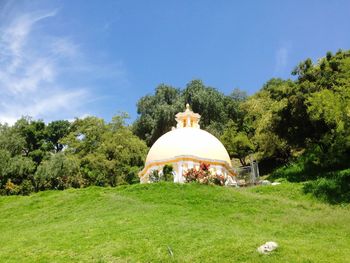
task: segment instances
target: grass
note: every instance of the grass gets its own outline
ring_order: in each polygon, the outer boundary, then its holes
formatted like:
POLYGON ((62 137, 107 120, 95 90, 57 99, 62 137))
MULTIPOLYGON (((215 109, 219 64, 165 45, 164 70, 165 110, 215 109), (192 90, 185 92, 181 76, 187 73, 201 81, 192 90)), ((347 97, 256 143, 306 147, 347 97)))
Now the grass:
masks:
POLYGON ((301 193, 301 184, 284 183, 277 186, 264 186, 242 189, 233 189, 193 184, 183 184, 161 183, 157 184, 125 186, 114 188, 92 188, 42 192, 28 196, 0 197, 0 262, 350 262, 350 206, 333 206, 319 202, 301 193), (280 247, 269 255, 261 255, 257 253, 256 248, 267 241, 276 241, 280 247))

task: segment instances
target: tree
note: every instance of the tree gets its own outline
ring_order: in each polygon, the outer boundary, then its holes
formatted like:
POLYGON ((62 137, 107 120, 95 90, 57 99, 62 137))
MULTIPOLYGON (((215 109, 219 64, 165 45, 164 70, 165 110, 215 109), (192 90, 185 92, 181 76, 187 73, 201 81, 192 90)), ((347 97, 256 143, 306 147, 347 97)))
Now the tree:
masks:
POLYGON ((73 154, 78 155, 76 156, 81 157, 93 152, 100 146, 103 133, 107 130, 104 120, 93 116, 91 116, 81 119, 77 119, 71 124, 70 133, 60 140, 61 143, 67 145, 66 151, 73 154))
POLYGON ((134 135, 129 127, 125 126, 124 120, 128 115, 122 114, 113 117, 112 121, 107 124, 101 119, 94 117, 90 117, 75 120, 72 124, 70 133, 61 141, 67 146, 64 152, 69 156, 79 159, 79 164, 82 175, 90 184, 103 186, 106 185, 115 186, 120 184, 134 182, 137 174, 143 164, 144 159, 147 152, 147 147, 144 142, 134 135))
POLYGON ((69 121, 65 120, 56 120, 58 121, 53 121, 48 124, 46 129, 48 142, 49 141, 51 143, 53 148, 54 148, 55 152, 61 152, 64 146, 60 141, 63 138, 69 133, 70 124, 69 121))
POLYGON ((13 127, 14 131, 20 135, 24 140, 24 146, 22 150, 25 156, 30 157, 38 166, 43 159, 47 153, 50 149, 51 145, 47 143, 46 136, 46 128, 45 123, 41 120, 34 120, 29 117, 23 117, 15 123, 13 127))
POLYGON ((277 164, 283 164, 288 161, 290 154, 290 148, 286 140, 280 137, 275 131, 276 123, 280 122, 279 112, 286 107, 286 99, 275 100, 271 98, 269 91, 264 89, 252 96, 246 101, 243 103, 242 107, 245 111, 244 124, 245 129, 251 141, 255 146, 255 158, 261 161, 265 159, 273 160, 277 164))
POLYGON ((11 156, 20 155, 22 155, 25 147, 25 142, 26 144, 24 137, 17 131, 12 127, 9 127, 7 124, 3 125, 0 124, 0 148, 9 152, 11 156))
POLYGON ((152 95, 145 96, 140 99, 137 104, 137 111, 140 116, 135 122, 133 126, 133 130, 135 134, 145 141, 149 146, 153 144, 159 137, 170 130, 173 125, 174 127, 176 123, 174 117, 176 113, 183 109, 185 103, 182 103, 181 94, 180 90, 173 87, 162 84, 157 87, 155 91, 155 95, 151 96, 152 95))
POLYGON ((235 88, 231 93, 230 95, 225 97, 225 108, 227 112, 228 115, 228 119, 234 121, 238 126, 240 130, 244 129, 243 125, 244 121, 244 117, 245 113, 241 106, 248 98, 248 96, 246 92, 241 90, 237 88, 235 88))
MULTIPOLYGON (((284 164, 291 160, 293 163, 276 171, 274 174, 283 176, 295 180, 307 180, 330 175, 330 172, 348 168, 350 155, 350 121, 349 117, 350 89, 350 51, 339 51, 334 55, 329 52, 315 63, 308 59, 300 63, 292 73, 298 77, 296 81, 270 80, 258 94, 265 96, 265 100, 271 107, 264 112, 269 112, 273 109, 271 121, 267 130, 262 132, 256 131, 254 137, 262 136, 263 140, 259 142, 268 141, 268 137, 280 143, 279 149, 289 149, 292 157, 285 160, 284 164)), ((248 107, 248 116, 252 114, 252 107, 248 107)), ((271 150, 273 144, 268 143, 271 150)), ((250 103, 255 98, 249 98, 250 103)), ((264 152, 263 157, 269 156, 264 152)), ((278 158, 274 157, 275 163, 278 158)))
POLYGON ((245 100, 246 95, 238 89, 234 90, 230 96, 226 96, 214 88, 205 86, 201 80, 193 80, 187 84, 186 88, 182 90, 171 87, 163 84, 157 87, 154 95, 148 95, 141 98, 138 102, 137 107, 139 116, 133 126, 134 133, 146 142, 149 147, 161 136, 172 129, 170 128, 176 125, 175 114, 184 110, 186 103, 189 103, 193 111, 201 114, 201 120, 200 122, 201 128, 206 130, 218 137, 222 134, 226 122, 231 118, 238 123, 238 119, 242 119, 243 115, 239 108, 239 104, 245 100))
POLYGON ((201 127, 205 129, 207 127, 213 122, 222 123, 226 123, 228 119, 227 114, 225 110, 225 95, 213 88, 205 86, 201 80, 194 80, 189 82, 186 87, 183 91, 183 101, 190 104, 193 111, 201 114, 201 127))
POLYGON ((246 166, 247 165, 246 161, 246 157, 254 152, 254 146, 248 137, 243 131, 239 132, 236 124, 232 121, 230 121, 227 125, 222 136, 221 135, 221 140, 225 146, 231 158, 238 158, 242 166, 246 166))
MULTIPOLYGON (((32 185, 33 180, 33 176, 35 169, 35 163, 29 158, 22 156, 18 155, 11 157, 11 153, 5 150, 0 149, 0 191, 5 188, 8 183, 13 186, 13 190, 16 189, 15 191, 11 192, 11 194, 16 194, 21 192, 24 184, 29 189, 28 183, 32 185)), ((27 190, 23 188, 24 194, 28 194, 27 190)))
POLYGON ((44 190, 51 189, 62 190, 71 187, 79 188, 85 185, 85 183, 80 172, 78 162, 73 158, 67 157, 64 153, 60 152, 61 153, 52 154, 49 160, 45 160, 38 168, 36 172, 34 177, 35 181, 36 190, 44 190))

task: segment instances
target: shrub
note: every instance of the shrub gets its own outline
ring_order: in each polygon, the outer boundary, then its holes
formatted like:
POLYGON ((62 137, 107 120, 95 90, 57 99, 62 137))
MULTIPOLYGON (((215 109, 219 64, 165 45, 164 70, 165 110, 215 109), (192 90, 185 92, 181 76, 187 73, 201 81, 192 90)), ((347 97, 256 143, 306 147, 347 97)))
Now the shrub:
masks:
POLYGON ((193 168, 188 170, 187 171, 184 175, 186 182, 197 182, 203 184, 212 184, 219 185, 223 186, 225 183, 225 178, 223 175, 213 174, 210 171, 210 164, 202 163, 201 163, 199 168, 198 170, 193 168))
POLYGON ((33 192, 35 191, 35 189, 31 181, 29 180, 24 180, 19 187, 19 193, 22 195, 28 195, 33 192))
POLYGON ((0 186, 4 191, 0 191, 0 195, 7 194, 21 194, 22 192, 20 185, 24 184, 26 189, 24 192, 29 195, 29 191, 34 191, 34 188, 29 187, 27 180, 32 179, 35 168, 35 164, 31 159, 21 156, 17 156, 11 157, 9 152, 5 150, 0 150, 0 186))
POLYGON ((284 178, 292 182, 299 182, 304 180, 308 178, 305 176, 305 172, 303 164, 299 162, 296 162, 279 168, 272 172, 269 178, 269 179, 284 178))
POLYGON ((5 186, 5 190, 7 195, 16 195, 18 194, 20 190, 18 185, 15 184, 9 179, 6 184, 5 186))
POLYGON ((149 181, 152 182, 159 182, 160 180, 160 175, 158 170, 153 170, 149 175, 149 181))
POLYGON ((129 184, 135 184, 140 182, 139 175, 138 177, 139 167, 135 166, 130 168, 129 167, 128 172, 125 177, 125 181, 129 184))
POLYGON ((303 189, 305 193, 310 193, 319 198, 330 203, 350 202, 350 169, 332 172, 322 175, 325 176, 314 181, 309 182, 305 184, 303 189))
POLYGON ((292 162, 284 166, 277 169, 271 173, 270 178, 272 179, 281 178, 285 178, 289 181, 296 182, 311 180, 323 177, 332 177, 331 172, 350 168, 349 165, 350 152, 345 152, 339 155, 330 152, 332 147, 322 144, 322 141, 317 144, 309 145, 305 152, 297 158, 292 162))
POLYGON ((162 173, 162 177, 161 179, 165 181, 169 181, 172 182, 174 181, 173 170, 173 166, 169 164, 166 164, 163 168, 162 173))
POLYGON ((173 182, 174 179, 173 174, 173 169, 172 165, 166 164, 163 168, 161 172, 160 172, 157 170, 152 170, 148 176, 149 178, 149 181, 153 183, 163 181, 173 182))
POLYGON ((78 164, 74 160, 67 157, 62 152, 53 155, 49 160, 43 162, 38 168, 34 176, 36 183, 37 190, 41 190, 52 189, 62 190, 71 187, 78 188, 86 185, 80 173, 78 164))

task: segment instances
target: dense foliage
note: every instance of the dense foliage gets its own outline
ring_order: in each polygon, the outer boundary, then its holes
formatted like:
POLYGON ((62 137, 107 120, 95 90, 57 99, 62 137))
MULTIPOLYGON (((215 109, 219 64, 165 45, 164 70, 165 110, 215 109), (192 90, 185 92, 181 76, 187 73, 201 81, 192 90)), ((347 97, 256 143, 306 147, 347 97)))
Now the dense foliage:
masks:
POLYGON ((317 180, 307 182, 304 187, 304 192, 313 194, 317 197, 331 203, 350 202, 350 168, 345 170, 331 172, 327 173, 326 176, 315 179, 317 180))
POLYGON ((238 89, 235 89, 230 96, 226 96, 214 88, 206 86, 199 80, 193 80, 182 90, 163 84, 157 87, 154 95, 148 95, 143 97, 138 101, 137 108, 139 117, 135 122, 133 126, 134 132, 150 146, 163 134, 171 130, 171 127, 176 126, 174 115, 183 110, 186 103, 190 104, 193 111, 201 114, 201 120, 200 122, 201 128, 208 130, 215 135, 220 136, 224 129, 224 125, 231 119, 239 123, 242 118, 242 113, 238 106, 241 101, 245 100, 246 94, 238 89))
POLYGON ((55 121, 46 125, 43 121, 26 118, 19 119, 13 126, 0 125, 0 194, 28 194, 34 191, 50 189, 65 189, 71 187, 79 188, 90 185, 111 186, 128 183, 133 183, 138 181, 137 173, 142 165, 147 149, 145 143, 133 134, 129 128, 124 125, 124 115, 114 117, 110 123, 106 123, 101 119, 94 117, 87 117, 83 119, 77 119, 71 123, 67 121, 55 121))
POLYGON ((287 143, 294 155, 286 165, 273 172, 273 177, 285 177, 291 181, 316 180, 305 187, 305 191, 310 192, 329 201, 336 202, 349 201, 350 183, 349 170, 345 170, 350 167, 350 51, 340 51, 333 55, 329 52, 315 64, 309 59, 301 63, 293 72, 298 78, 287 92, 282 92, 274 87, 272 94, 279 94, 276 100, 285 101, 282 109, 277 112, 276 119, 279 119, 272 126, 275 134, 287 143))

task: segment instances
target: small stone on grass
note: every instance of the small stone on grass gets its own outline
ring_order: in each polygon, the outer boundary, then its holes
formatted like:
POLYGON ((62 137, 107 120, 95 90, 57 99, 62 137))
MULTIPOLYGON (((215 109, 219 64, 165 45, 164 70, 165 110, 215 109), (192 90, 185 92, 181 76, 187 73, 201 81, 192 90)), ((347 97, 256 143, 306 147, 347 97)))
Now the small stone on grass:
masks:
POLYGON ((277 249, 278 245, 277 243, 273 241, 268 241, 270 242, 267 242, 259 247, 258 247, 257 251, 262 254, 267 254, 271 252, 276 249, 277 249))

